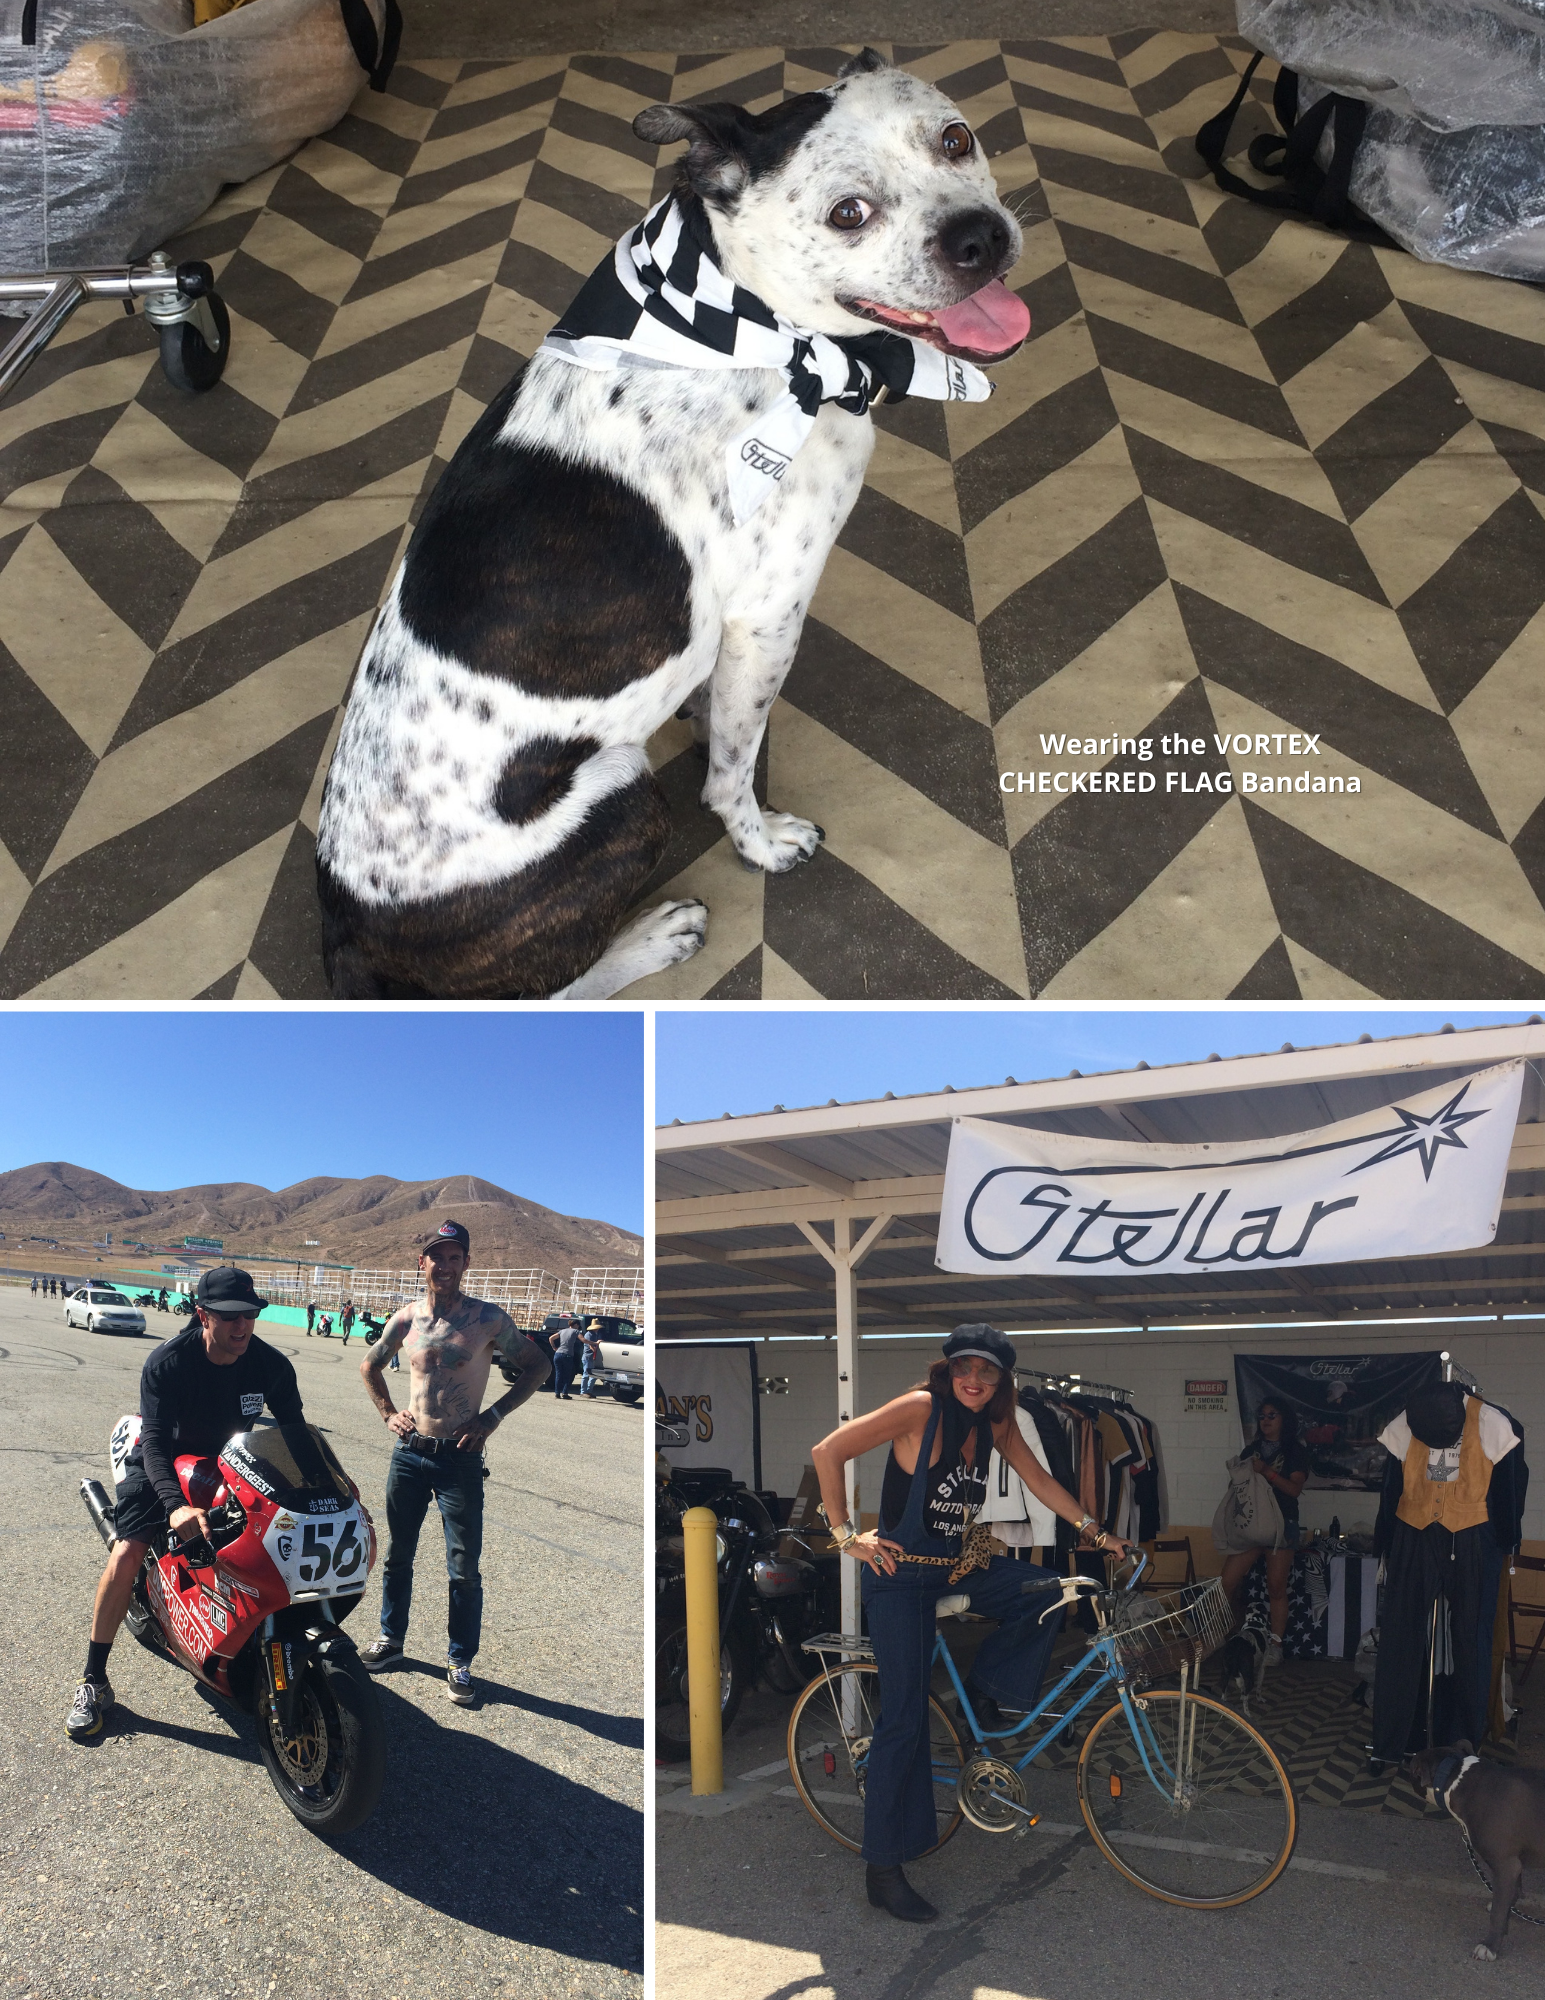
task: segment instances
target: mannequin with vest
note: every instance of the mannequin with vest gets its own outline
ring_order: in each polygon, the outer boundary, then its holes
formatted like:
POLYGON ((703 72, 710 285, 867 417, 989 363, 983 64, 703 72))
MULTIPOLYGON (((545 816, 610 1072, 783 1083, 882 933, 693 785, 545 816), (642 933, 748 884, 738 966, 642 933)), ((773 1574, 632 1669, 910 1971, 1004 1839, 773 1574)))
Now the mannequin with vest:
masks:
POLYGON ((1447 1712, 1433 1715, 1437 1741, 1483 1739, 1490 1686, 1491 1623, 1501 1565, 1499 1539, 1514 1516, 1508 1496, 1522 1460, 1500 1472, 1520 1443, 1516 1427, 1505 1413, 1451 1381, 1422 1389, 1379 1436, 1393 1460, 1387 1472, 1375 1546, 1387 1563, 1373 1708, 1373 1760, 1377 1765, 1401 1761, 1411 1745, 1413 1727, 1425 1732, 1433 1604, 1442 1596, 1448 1615, 1439 1614, 1434 1671, 1445 1683, 1447 1712))

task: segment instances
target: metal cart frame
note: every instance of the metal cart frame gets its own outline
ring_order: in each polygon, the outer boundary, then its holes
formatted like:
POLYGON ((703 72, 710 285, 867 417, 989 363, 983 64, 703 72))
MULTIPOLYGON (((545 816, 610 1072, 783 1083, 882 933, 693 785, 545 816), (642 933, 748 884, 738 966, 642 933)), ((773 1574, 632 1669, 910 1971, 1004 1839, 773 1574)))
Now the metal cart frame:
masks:
POLYGON ((213 387, 224 371, 230 347, 229 315, 215 288, 214 274, 208 264, 194 260, 173 266, 163 251, 156 251, 145 263, 92 270, 0 277, 0 301, 39 301, 0 353, 0 400, 13 388, 56 333, 82 303, 104 299, 120 299, 131 314, 136 299, 142 300, 145 316, 159 332, 162 369, 177 387, 196 394, 213 387))

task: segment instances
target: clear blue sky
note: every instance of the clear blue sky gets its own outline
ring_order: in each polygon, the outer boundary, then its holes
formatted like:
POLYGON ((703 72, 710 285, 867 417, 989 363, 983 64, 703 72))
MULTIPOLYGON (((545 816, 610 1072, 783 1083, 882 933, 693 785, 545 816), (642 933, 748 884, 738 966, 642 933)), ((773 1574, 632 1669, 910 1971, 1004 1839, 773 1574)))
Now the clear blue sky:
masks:
POLYGON ((503 1011, 29 1012, 7 1009, 0 1017, 0 1170, 61 1159, 133 1186, 159 1190, 212 1182, 248 1181, 275 1190, 313 1176, 362 1177, 379 1173, 410 1182, 472 1173, 555 1210, 641 1231, 643 1224, 643 1029, 637 1012, 503 1011))
POLYGON ((1064 1076, 1074 1067, 1088 1073, 1204 1058, 1274 1051, 1289 1041, 1300 1047, 1430 1030, 1449 1020, 1456 1028, 1525 1021, 1528 1007, 1477 1012, 1425 1008, 1408 1012, 1372 1005, 1342 1009, 1251 1009, 1236 1005, 1227 1008, 976 1011, 842 1010, 659 1013, 656 1030, 656 1117, 658 1123, 824 1104, 935 1090, 1064 1076))

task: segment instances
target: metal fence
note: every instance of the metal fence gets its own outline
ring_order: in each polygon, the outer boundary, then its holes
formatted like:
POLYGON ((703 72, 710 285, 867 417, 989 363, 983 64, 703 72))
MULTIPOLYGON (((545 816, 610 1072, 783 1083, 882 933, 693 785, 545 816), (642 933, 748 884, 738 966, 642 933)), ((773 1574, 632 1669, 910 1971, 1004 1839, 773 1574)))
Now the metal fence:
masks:
POLYGON ((641 1322, 643 1313, 643 1273, 641 1265, 599 1267, 577 1267, 572 1271, 567 1308, 571 1312, 610 1316, 641 1322))
MULTIPOLYGON (((278 1304, 304 1306, 313 1300, 322 1311, 336 1311, 347 1298, 359 1309, 387 1313, 422 1294, 425 1280, 416 1268, 389 1270, 296 1267, 247 1263, 260 1292, 278 1304)), ((474 1297, 502 1307, 519 1326, 538 1326, 548 1313, 567 1309, 570 1287, 566 1281, 540 1268, 496 1270, 478 1269, 470 1283, 474 1297)))

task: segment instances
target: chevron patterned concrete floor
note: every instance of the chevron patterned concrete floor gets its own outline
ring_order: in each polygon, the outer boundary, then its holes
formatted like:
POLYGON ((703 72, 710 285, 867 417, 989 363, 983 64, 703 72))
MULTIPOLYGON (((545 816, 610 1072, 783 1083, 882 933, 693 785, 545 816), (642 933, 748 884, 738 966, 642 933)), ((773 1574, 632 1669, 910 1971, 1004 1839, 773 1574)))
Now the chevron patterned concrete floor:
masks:
MULTIPOLYGON (((813 864, 773 880, 746 873, 696 800, 701 770, 679 725, 651 746, 676 826, 650 895, 700 893, 713 910, 707 950, 633 995, 734 998, 1533 998, 1545 991, 1545 324, 1536 290, 1419 264, 1222 196, 1201 178, 1190 135, 1230 94, 1247 51, 1226 36, 1138 33, 893 50, 962 104, 1026 230, 1016 284, 1035 326, 988 405, 883 409, 872 474, 825 575, 762 758, 772 803, 817 817, 829 837, 813 864), (1135 789, 1002 792, 999 773, 1038 773, 1135 789), (1344 788, 1245 791, 1246 772, 1343 781, 1344 788)), ((0 807, 0 998, 322 996, 312 845, 321 783, 350 670, 417 511, 468 426, 671 172, 629 123, 652 100, 732 99, 759 109, 832 78, 839 50, 765 48, 734 53, 411 62, 292 162, 226 194, 174 250, 213 262, 235 326, 227 379, 199 400, 166 385, 142 321, 83 311, 0 411, 0 684, 9 723, 0 807)), ((1236 146, 1267 126, 1268 74, 1236 126, 1236 146)))

